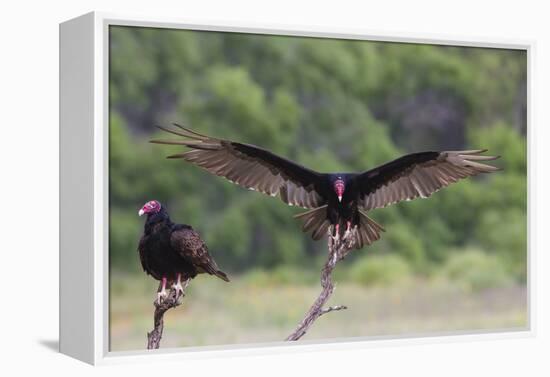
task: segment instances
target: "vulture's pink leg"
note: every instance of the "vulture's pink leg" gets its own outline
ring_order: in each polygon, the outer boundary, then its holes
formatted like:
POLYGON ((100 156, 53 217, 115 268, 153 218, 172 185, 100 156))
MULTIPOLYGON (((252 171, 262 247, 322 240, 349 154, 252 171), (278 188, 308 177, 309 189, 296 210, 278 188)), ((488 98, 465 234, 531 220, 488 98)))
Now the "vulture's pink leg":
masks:
POLYGON ((184 294, 184 289, 181 283, 181 273, 179 273, 178 272, 176 281, 172 286, 172 288, 175 290, 176 294, 176 301, 179 297, 179 296, 184 294))
POLYGON ((334 225, 335 229, 335 233, 336 234, 332 235, 332 238, 335 242, 339 240, 340 236, 340 225, 338 224, 336 224, 334 225))
POLYGON ((162 277, 162 286, 161 290, 157 293, 157 303, 160 305, 164 299, 168 296, 168 294, 166 290, 167 279, 166 277, 162 277))
POLYGON ((347 240, 348 238, 351 234, 351 221, 347 221, 346 226, 346 230, 343 236, 343 240, 347 240))

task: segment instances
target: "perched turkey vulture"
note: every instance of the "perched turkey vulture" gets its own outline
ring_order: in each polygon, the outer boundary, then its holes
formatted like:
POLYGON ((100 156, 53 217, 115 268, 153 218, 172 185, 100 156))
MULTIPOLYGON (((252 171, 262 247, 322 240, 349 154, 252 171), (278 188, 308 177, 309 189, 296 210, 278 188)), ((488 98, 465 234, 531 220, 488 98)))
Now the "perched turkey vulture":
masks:
POLYGON ((500 157, 481 155, 488 150, 448 151, 432 151, 409 154, 370 170, 360 173, 319 173, 256 146, 207 136, 174 123, 178 129, 158 128, 184 138, 175 140, 152 140, 151 143, 181 145, 192 149, 184 153, 172 155, 167 158, 180 158, 204 168, 211 173, 225 178, 238 185, 273 196, 279 196, 281 200, 290 205, 311 209, 295 216, 303 221, 303 232, 311 232, 313 239, 318 240, 328 233, 337 238, 353 236, 353 245, 358 249, 377 240, 384 229, 367 215, 368 210, 385 207, 391 204, 420 197, 425 198, 442 188, 463 178, 496 171, 501 169, 479 162, 494 160, 500 157))
POLYGON ((158 201, 153 200, 146 203, 138 212, 139 216, 147 215, 143 234, 139 242, 138 250, 143 269, 157 280, 162 281, 162 288, 158 295, 158 303, 167 296, 166 286, 168 281, 172 283, 177 295, 184 292, 181 282, 194 278, 198 273, 207 273, 216 276, 225 281, 229 282, 227 275, 219 269, 217 265, 208 252, 207 247, 199 235, 190 225, 176 224, 172 222, 166 210, 158 201))

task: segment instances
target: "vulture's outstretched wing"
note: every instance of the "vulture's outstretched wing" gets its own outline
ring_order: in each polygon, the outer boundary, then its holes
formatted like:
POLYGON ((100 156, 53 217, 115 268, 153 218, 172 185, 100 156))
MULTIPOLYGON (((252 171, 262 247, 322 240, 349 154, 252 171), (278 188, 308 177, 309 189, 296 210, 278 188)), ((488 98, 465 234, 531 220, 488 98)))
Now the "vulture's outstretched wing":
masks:
POLYGON ((170 242, 173 250, 189 262, 200 272, 205 272, 217 276, 225 281, 229 282, 228 276, 219 269, 216 263, 210 255, 207 247, 198 233, 188 226, 180 225, 176 225, 171 233, 170 242))
POLYGON ((325 201, 318 191, 322 175, 256 146, 206 136, 176 124, 179 129, 175 130, 158 127, 165 131, 183 137, 179 140, 152 140, 151 143, 164 144, 182 145, 192 149, 187 152, 170 156, 167 158, 180 158, 197 165, 216 175, 224 177, 234 183, 246 188, 264 193, 273 196, 279 196, 286 204, 308 208, 315 208, 323 205, 325 201))
POLYGON ((361 202, 358 204, 366 210, 385 207, 403 200, 410 200, 420 197, 426 198, 440 189, 469 176, 474 176, 480 173, 488 173, 500 170, 499 168, 479 162, 494 160, 500 157, 481 155, 487 150, 470 150, 465 151, 423 152, 406 155, 393 161, 363 173, 357 177, 360 192, 361 202))

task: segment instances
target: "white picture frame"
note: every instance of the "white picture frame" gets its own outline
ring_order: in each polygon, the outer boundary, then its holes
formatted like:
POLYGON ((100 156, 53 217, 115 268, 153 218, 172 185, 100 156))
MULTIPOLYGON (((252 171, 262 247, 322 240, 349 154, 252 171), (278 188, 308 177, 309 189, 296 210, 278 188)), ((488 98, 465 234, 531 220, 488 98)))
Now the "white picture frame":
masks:
MULTIPOLYGON (((60 24, 60 352, 91 364, 107 364, 137 361, 182 359, 189 358, 218 357, 240 354, 290 353, 316 350, 376 347, 391 344, 468 341, 482 339, 529 337, 535 335, 533 301, 533 251, 528 247, 528 260, 528 322, 526 328, 512 331, 492 331, 488 333, 451 333, 421 338, 369 337, 325 342, 305 341, 290 344, 282 341, 266 344, 236 345, 179 349, 164 349, 152 351, 109 352, 108 314, 108 157, 108 33, 110 25, 122 25, 177 29, 259 33, 277 35, 306 36, 483 47, 519 49, 527 50, 528 78, 528 141, 531 141, 531 96, 533 41, 522 41, 448 38, 419 34, 388 34, 358 30, 307 28, 295 29, 278 25, 262 25, 231 23, 203 25, 190 23, 183 19, 151 18, 92 12, 60 24)), ((528 219, 531 218, 531 195, 528 193, 528 219)), ((531 157, 533 152, 529 147, 528 153, 531 157)))

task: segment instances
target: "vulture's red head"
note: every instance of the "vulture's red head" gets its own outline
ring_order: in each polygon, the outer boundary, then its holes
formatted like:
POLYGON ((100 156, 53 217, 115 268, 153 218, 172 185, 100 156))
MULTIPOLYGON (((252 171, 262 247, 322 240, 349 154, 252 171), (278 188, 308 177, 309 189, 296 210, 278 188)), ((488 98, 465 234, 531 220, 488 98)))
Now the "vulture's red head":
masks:
POLYGON ((338 178, 334 183, 334 190, 338 198, 339 202, 341 202, 345 189, 345 185, 344 181, 340 178, 338 178))
POLYGON ((148 202, 139 210, 138 215, 141 216, 145 214, 153 214, 158 213, 161 209, 161 203, 155 200, 153 200, 148 202))

